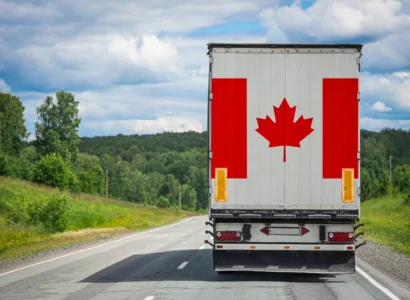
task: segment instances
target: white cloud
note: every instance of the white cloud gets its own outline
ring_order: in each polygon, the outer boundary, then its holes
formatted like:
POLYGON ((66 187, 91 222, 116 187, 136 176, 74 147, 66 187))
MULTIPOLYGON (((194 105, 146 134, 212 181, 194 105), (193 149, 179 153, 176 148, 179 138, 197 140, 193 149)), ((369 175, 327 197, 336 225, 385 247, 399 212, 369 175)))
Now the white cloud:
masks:
POLYGON ((36 45, 28 46, 17 51, 24 68, 31 68, 37 71, 25 73, 27 79, 38 84, 46 83, 49 88, 58 88, 74 86, 98 86, 102 87, 113 83, 134 81, 152 81, 165 80, 183 75, 183 66, 174 46, 166 42, 161 41, 157 36, 151 35, 129 38, 117 35, 101 35, 81 37, 50 46, 40 46, 36 45))
POLYGON ((203 68, 203 64, 197 62, 206 62, 206 41, 192 52, 184 51, 188 47, 174 44, 175 39, 174 35, 180 35, 201 28, 226 23, 242 14, 257 16, 262 4, 251 0, 228 0, 221 2, 217 0, 202 1, 196 0, 184 3, 174 0, 133 1, 129 0, 119 0, 114 3, 104 0, 95 3, 88 0, 76 0, 68 2, 60 0, 49 2, 40 0, 32 4, 17 3, 4 5, 4 9, 14 14, 13 22, 0 22, 0 35, 4 40, 4 45, 0 42, 0 55, 2 48, 7 47, 7 55, 3 57, 9 68, 19 69, 24 81, 37 86, 46 86, 49 90, 77 88, 86 89, 116 84, 170 80, 187 76, 186 70, 191 67, 203 68), (34 18, 45 17, 46 23, 27 23, 25 16, 31 13, 34 18))
POLYGON ((369 100, 376 99, 382 99, 385 104, 391 105, 410 112, 410 72, 397 72, 399 73, 387 74, 375 74, 363 73, 361 76, 361 90, 363 97, 369 100))
POLYGON ((0 79, 0 92, 7 93, 11 92, 10 91, 10 88, 3 79, 0 79))
POLYGON ((410 68, 410 53, 408 50, 408 46, 410 43, 410 29, 406 32, 400 32, 394 33, 374 42, 372 42, 364 46, 363 51, 363 65, 368 69, 374 69, 374 68, 385 71, 394 70, 404 70, 410 68))
POLYGON ((362 129, 365 129, 371 131, 379 131, 385 128, 404 129, 410 129, 410 120, 403 120, 381 119, 376 119, 374 118, 364 117, 360 119, 360 125, 362 129))
POLYGON ((159 40, 157 36, 153 35, 145 35, 138 39, 127 39, 124 37, 114 37, 112 41, 109 42, 108 47, 108 51, 114 55, 119 60, 140 67, 146 67, 149 69, 159 73, 167 73, 176 74, 182 71, 178 57, 176 48, 170 44, 159 40))
POLYGON ((101 121, 91 122, 93 121, 87 121, 82 124, 80 131, 86 131, 92 135, 94 134, 103 135, 122 133, 123 134, 133 134, 137 133, 142 134, 149 134, 167 131, 179 132, 188 131, 193 131, 202 132, 204 128, 200 121, 194 118, 184 117, 162 117, 151 120, 136 119, 134 120, 123 120, 101 121))
POLYGON ((42 44, 42 40, 32 38, 46 35, 53 36, 55 43, 59 43, 67 39, 67 37, 92 36, 103 34, 116 35, 122 35, 126 37, 148 35, 162 33, 188 33, 196 29, 224 23, 231 20, 241 14, 256 14, 261 8, 261 4, 267 0, 257 2, 250 0, 226 0, 222 2, 217 0, 210 0, 206 1, 194 0, 187 2, 183 2, 176 0, 153 0, 149 1, 139 0, 120 0, 114 1, 102 0, 97 2, 89 0, 74 0, 70 1, 56 0, 51 2, 40 0, 34 5, 13 4, 8 6, 17 7, 35 16, 40 12, 60 16, 42 24, 32 24, 26 25, 26 16, 14 14, 12 24, 3 23, 1 27, 8 29, 3 31, 4 35, 13 40, 18 38, 15 30, 20 30, 23 36, 30 32, 28 43, 42 44), (31 30, 34 25, 36 30, 31 30))
MULTIPOLYGON (((200 131, 206 127, 207 105, 206 93, 207 89, 207 77, 194 76, 171 82, 133 85, 123 85, 74 93, 76 98, 80 102, 79 114, 82 119, 80 127, 80 133, 87 136, 92 135, 127 133, 136 133, 140 129, 145 133, 156 128, 160 131, 167 130, 193 130, 200 131)), ((37 118, 36 109, 48 95, 54 96, 54 94, 38 93, 17 93, 22 99, 26 99, 25 103, 26 111, 26 119, 32 129, 37 118)))
POLYGON ((375 110, 381 112, 387 112, 393 110, 390 107, 386 106, 386 104, 385 103, 381 101, 378 101, 374 103, 372 107, 375 110))
POLYGON ((0 20, 5 21, 14 21, 17 19, 22 19, 26 21, 44 21, 44 19, 57 18, 57 17, 61 18, 63 15, 52 8, 48 6, 37 6, 32 3, 15 3, 4 1, 0 1, 0 20))
POLYGON ((292 37, 300 39, 306 37, 312 38, 319 41, 346 38, 351 38, 363 36, 379 36, 389 33, 404 32, 410 28, 410 16, 403 13, 403 7, 401 1, 397 0, 383 1, 385 0, 341 0, 335 1, 323 0, 319 0, 306 10, 303 10, 296 0, 292 5, 272 8, 269 8, 261 12, 261 19, 264 25, 268 26, 275 32, 283 32, 287 38, 292 37))

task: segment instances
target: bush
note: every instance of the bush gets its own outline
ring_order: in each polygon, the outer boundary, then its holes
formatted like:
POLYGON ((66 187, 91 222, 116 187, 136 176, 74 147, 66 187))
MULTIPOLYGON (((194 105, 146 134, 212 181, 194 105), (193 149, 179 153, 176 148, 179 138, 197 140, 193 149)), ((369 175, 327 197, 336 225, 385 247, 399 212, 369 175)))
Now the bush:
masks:
POLYGON ((203 214, 208 214, 208 210, 204 209, 200 209, 199 208, 198 213, 203 214))
POLYGON ((39 221, 40 212, 41 208, 41 202, 38 198, 31 196, 27 193, 23 193, 15 197, 10 201, 6 201, 5 206, 5 219, 8 224, 19 224, 27 226, 32 225, 37 225, 39 221))
POLYGON ((164 196, 160 196, 159 200, 157 202, 157 207, 164 208, 166 208, 170 206, 169 200, 165 197, 164 196))
POLYGON ((13 173, 10 160, 8 156, 1 154, 0 155, 0 175, 3 176, 12 177, 13 175, 13 173))
POLYGON ((406 196, 404 200, 404 205, 410 205, 410 191, 406 196))
POLYGON ((39 225, 43 227, 46 232, 61 232, 66 230, 68 226, 69 222, 70 210, 70 199, 68 195, 64 194, 60 195, 58 194, 53 194, 49 197, 46 200, 40 211, 39 225))
POLYGON ((72 220, 72 223, 73 229, 77 229, 94 228, 102 225, 109 221, 109 218, 107 217, 102 213, 98 211, 90 210, 81 210, 75 212, 75 219, 72 220))
POLYGON ((34 225, 39 227, 39 229, 45 232, 60 232, 66 230, 69 224, 70 202, 70 198, 65 194, 60 195, 58 194, 51 194, 50 196, 42 198, 27 194, 28 193, 23 193, 12 199, 11 201, 7 201, 5 207, 5 219, 8 224, 20 224, 26 226, 34 225))
POLYGON ((70 183, 74 180, 72 179, 73 175, 70 165, 58 154, 52 153, 42 157, 35 165, 33 171, 33 178, 36 182, 45 184, 60 188, 61 190, 65 190, 69 188, 70 183))
POLYGON ((82 192, 81 190, 80 181, 77 175, 78 174, 72 173, 72 176, 70 177, 69 186, 70 191, 77 194, 82 192))

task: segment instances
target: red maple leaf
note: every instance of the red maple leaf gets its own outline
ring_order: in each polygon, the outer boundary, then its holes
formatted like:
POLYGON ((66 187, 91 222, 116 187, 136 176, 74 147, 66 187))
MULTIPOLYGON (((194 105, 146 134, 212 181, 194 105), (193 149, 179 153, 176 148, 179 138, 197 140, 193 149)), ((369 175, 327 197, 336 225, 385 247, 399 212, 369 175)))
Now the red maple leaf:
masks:
POLYGON ((302 115, 295 123, 294 121, 296 106, 290 107, 285 97, 279 108, 274 106, 274 114, 276 119, 276 123, 267 115, 265 119, 257 118, 258 128, 255 130, 269 142, 269 147, 273 147, 284 146, 284 156, 283 161, 286 162, 286 146, 299 147, 300 149, 300 142, 312 132, 315 130, 311 128, 313 118, 304 119, 302 115))

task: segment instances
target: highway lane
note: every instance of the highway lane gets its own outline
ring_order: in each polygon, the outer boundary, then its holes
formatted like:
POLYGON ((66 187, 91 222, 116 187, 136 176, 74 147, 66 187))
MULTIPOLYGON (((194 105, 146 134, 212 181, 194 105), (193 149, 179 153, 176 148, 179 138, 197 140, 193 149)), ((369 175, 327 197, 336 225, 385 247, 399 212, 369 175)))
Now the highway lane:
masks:
POLYGON ((329 299, 358 299, 362 300, 379 299, 391 299, 360 274, 323 277, 312 275, 287 275, 270 273, 264 274, 237 274, 221 275, 213 272, 210 246, 204 246, 206 217, 196 217, 162 228, 136 234, 123 239, 54 260, 0 276, 0 299, 14 300, 45 299, 68 299, 72 300, 91 299, 109 299, 168 300, 220 299, 224 300, 257 299, 310 299, 314 300, 329 299))

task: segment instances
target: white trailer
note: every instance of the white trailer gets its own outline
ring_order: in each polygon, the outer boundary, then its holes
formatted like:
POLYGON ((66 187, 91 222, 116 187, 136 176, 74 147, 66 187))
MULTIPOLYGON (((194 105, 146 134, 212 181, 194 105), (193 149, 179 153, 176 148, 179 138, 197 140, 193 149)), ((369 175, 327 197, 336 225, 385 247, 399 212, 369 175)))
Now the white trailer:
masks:
POLYGON ((361 225, 354 225, 360 218, 360 166, 359 85, 360 61, 362 45, 317 44, 225 44, 208 43, 209 67, 208 131, 209 135, 209 215, 211 230, 206 232, 214 237, 214 242, 204 241, 213 246, 213 262, 215 271, 249 271, 335 273, 355 273, 355 249, 363 244, 355 245, 357 236, 354 231, 361 225))

